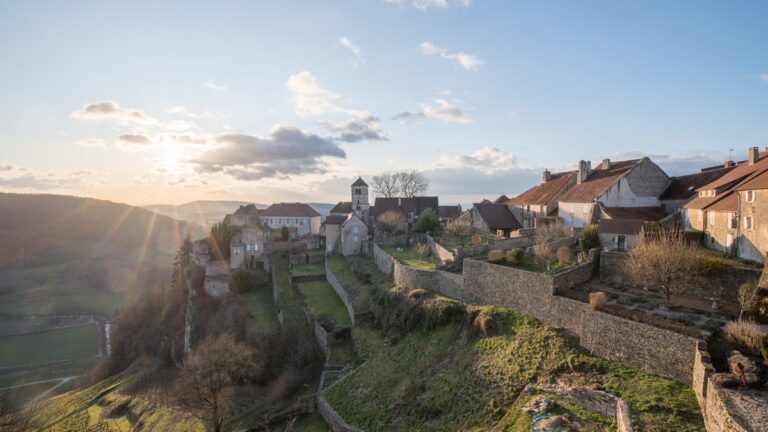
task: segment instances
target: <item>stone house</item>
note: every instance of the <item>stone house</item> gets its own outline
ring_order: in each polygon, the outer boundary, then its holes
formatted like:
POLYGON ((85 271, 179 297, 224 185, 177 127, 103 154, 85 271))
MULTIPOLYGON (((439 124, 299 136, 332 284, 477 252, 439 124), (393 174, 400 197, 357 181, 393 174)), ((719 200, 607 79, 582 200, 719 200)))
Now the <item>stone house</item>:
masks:
POLYGON ((671 183, 659 198, 662 206, 669 213, 674 213, 684 205, 698 195, 698 189, 717 180, 735 168, 736 164, 732 161, 727 161, 722 165, 704 168, 700 172, 671 178, 671 183))
POLYGON ((737 239, 737 249, 739 257, 765 264, 768 251, 768 168, 756 174, 736 188, 734 193, 738 202, 738 216, 736 224, 738 228, 737 239))
POLYGON ((439 200, 437 196, 425 196, 421 197, 405 198, 400 197, 392 198, 377 197, 373 206, 370 210, 372 216, 376 222, 380 216, 388 211, 394 211, 403 215, 408 223, 409 229, 414 229, 420 215, 425 209, 429 208, 439 215, 439 200))
POLYGON ((271 205, 266 209, 261 212, 261 217, 265 225, 271 229, 274 234, 278 235, 283 227, 287 227, 289 231, 289 235, 290 239, 295 239, 304 238, 315 235, 319 235, 321 223, 321 215, 306 203, 279 203, 271 205))
POLYGON ((501 237, 509 237, 511 233, 520 229, 521 225, 509 209, 506 204, 488 203, 475 203, 472 208, 461 217, 468 217, 476 229, 483 231, 487 231, 501 237))
POLYGON ((231 228, 236 227, 242 227, 252 222, 259 221, 261 214, 261 210, 257 208, 254 204, 247 204, 249 205, 240 206, 234 213, 226 215, 223 221, 225 225, 231 228))
POLYGON ((246 268, 251 269, 256 269, 263 265, 262 260, 267 239, 267 235, 263 226, 259 223, 250 223, 239 230, 232 238, 230 242, 230 269, 246 268))
POLYGON ((347 216, 335 215, 331 215, 327 217, 321 228, 321 236, 325 236, 326 253, 330 254, 335 253, 340 253, 345 256, 352 255, 356 255, 361 253, 363 243, 368 239, 368 227, 354 212, 350 212, 347 216))
POLYGON ((641 159, 613 162, 609 159, 605 159, 592 171, 590 161, 580 161, 576 176, 576 183, 558 199, 558 217, 566 226, 577 227, 600 222, 603 208, 636 207, 660 207, 659 198, 669 185, 670 180, 666 173, 648 158, 641 159))
POLYGON ((523 228, 535 228, 537 218, 545 218, 557 215, 558 201, 562 195, 570 189, 576 182, 576 171, 571 171, 555 173, 545 170, 542 177, 542 183, 533 187, 514 198, 504 201, 513 214, 521 223, 523 228))
POLYGON ((601 217, 597 227, 598 233, 602 247, 607 250, 616 250, 621 251, 628 250, 635 246, 638 242, 644 226, 645 222, 658 222, 670 216, 662 206, 652 207, 604 207, 600 206, 601 217))
POLYGON ((444 224, 448 222, 456 219, 460 216, 462 212, 461 205, 444 205, 438 206, 438 216, 441 223, 444 224))

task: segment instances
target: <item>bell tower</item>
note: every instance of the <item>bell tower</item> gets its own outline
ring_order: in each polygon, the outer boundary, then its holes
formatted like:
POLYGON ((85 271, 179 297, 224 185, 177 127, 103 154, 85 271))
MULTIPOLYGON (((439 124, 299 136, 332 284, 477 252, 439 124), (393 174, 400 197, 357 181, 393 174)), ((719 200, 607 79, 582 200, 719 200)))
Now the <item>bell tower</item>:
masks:
POLYGON ((367 214, 369 210, 369 204, 368 185, 360 177, 351 185, 351 204, 352 210, 357 216, 362 218, 364 214, 367 214))

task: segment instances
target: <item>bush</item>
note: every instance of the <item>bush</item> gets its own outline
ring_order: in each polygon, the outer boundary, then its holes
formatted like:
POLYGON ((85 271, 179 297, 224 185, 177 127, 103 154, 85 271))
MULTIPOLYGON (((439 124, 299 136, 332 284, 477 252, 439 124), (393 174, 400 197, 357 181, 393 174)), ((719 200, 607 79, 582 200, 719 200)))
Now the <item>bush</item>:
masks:
POLYGON ((760 288, 750 283, 744 283, 739 288, 738 295, 738 299, 740 306, 739 320, 744 318, 745 313, 747 317, 753 317, 760 314, 758 311, 765 296, 765 292, 760 288))
POLYGON ((521 264, 524 258, 525 253, 523 249, 519 248, 513 248, 506 251, 505 257, 508 264, 513 265, 517 265, 521 264))
POLYGON ((571 265, 573 262, 573 260, 570 247, 566 246, 562 246, 557 249, 556 254, 559 262, 563 265, 571 265))
POLYGON ((250 276, 248 271, 243 269, 238 270, 230 276, 230 279, 228 284, 230 292, 234 293, 239 294, 245 293, 251 290, 251 285, 250 276))
POLYGON ((422 233, 433 232, 439 225, 439 219, 437 215, 432 208, 427 208, 422 211, 419 217, 417 224, 417 230, 422 233))
POLYGON ((479 235, 479 234, 475 234, 471 236, 471 241, 472 245, 477 246, 481 245, 482 243, 482 236, 479 235))
POLYGON ((708 255, 699 255, 696 259, 696 264, 698 269, 701 273, 709 275, 714 274, 720 272, 729 267, 728 263, 724 258, 708 255))
POLYGON ((740 351, 758 356, 761 353, 764 335, 762 333, 758 324, 752 321, 740 320, 738 321, 731 321, 725 324, 724 332, 726 339, 740 351))
POLYGON ((594 292, 589 294, 589 308, 593 310, 602 310, 607 303, 607 298, 605 292, 594 292))
POLYGON ((497 331, 497 326, 495 321, 492 317, 480 314, 473 320, 473 325, 478 333, 484 337, 490 337, 495 335, 497 331))
POLYGON ((430 253, 430 248, 428 244, 426 243, 419 243, 413 246, 414 253, 415 251, 419 256, 424 257, 428 257, 430 253))
POLYGON ((582 252, 587 253, 591 249, 596 248, 600 246, 600 242, 598 234, 596 225, 592 224, 593 225, 586 225, 583 229, 581 235, 580 244, 580 248, 582 252))
POLYGON ((498 263, 504 260, 505 260, 505 252, 499 249, 496 249, 494 250, 489 251, 487 260, 490 262, 494 263, 498 263))

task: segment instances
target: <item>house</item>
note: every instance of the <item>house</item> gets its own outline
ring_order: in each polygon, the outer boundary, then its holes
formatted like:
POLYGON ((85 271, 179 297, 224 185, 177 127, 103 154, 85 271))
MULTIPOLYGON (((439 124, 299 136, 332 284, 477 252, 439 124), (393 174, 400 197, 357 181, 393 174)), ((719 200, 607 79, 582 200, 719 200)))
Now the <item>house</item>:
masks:
POLYGON ((555 173, 545 170, 542 177, 542 183, 533 187, 514 198, 507 200, 506 203, 514 215, 522 224, 523 228, 534 228, 536 219, 546 217, 553 215, 557 216, 558 202, 559 198, 573 186, 576 182, 576 171, 571 171, 555 173))
POLYGON ((521 225, 509 209, 506 204, 488 203, 475 203, 472 208, 462 217, 468 217, 476 229, 493 233, 501 237, 509 236, 512 232, 521 228, 521 225))
POLYGON ((502 194, 494 200, 492 201, 493 203, 502 204, 506 203, 509 199, 506 194, 502 194))
POLYGON ((413 229, 419 217, 424 210, 428 208, 432 209, 437 214, 439 214, 439 204, 438 197, 432 196, 433 197, 393 198, 389 198, 377 197, 374 205, 371 210, 371 214, 375 220, 388 211, 393 211, 402 214, 408 223, 409 228, 413 229))
POLYGON ((368 239, 368 227, 354 212, 350 212, 347 216, 333 215, 327 217, 321 228, 321 235, 325 236, 326 253, 330 254, 335 253, 340 253, 345 256, 352 255, 356 255, 361 253, 363 243, 368 239))
POLYGON ((607 250, 628 250, 635 246, 639 240, 644 225, 648 222, 659 222, 670 216, 662 206, 650 207, 605 207, 600 204, 600 212, 601 216, 597 226, 598 234, 602 247, 607 250))
POLYGON ((705 185, 717 180, 735 168, 736 164, 732 161, 727 161, 723 165, 712 167, 702 169, 700 172, 671 178, 671 183, 660 197, 661 204, 668 213, 673 213, 679 209, 686 203, 698 195, 697 190, 705 185))
POLYGON ((734 189, 734 193, 738 202, 738 215, 737 254, 739 258, 751 260, 765 264, 768 251, 768 169, 763 169, 734 189))
POLYGON ((444 224, 447 222, 452 221, 456 219, 460 216, 462 212, 461 205, 447 205, 445 206, 438 206, 438 215, 440 222, 444 224))
POLYGON ((279 233, 283 227, 287 227, 289 231, 289 238, 294 239, 308 237, 314 235, 320 235, 321 215, 306 203, 278 203, 271 205, 266 209, 261 212, 261 218, 264 224, 270 228, 273 232, 279 233))
POLYGON ((669 185, 670 180, 666 173, 648 158, 644 157, 640 159, 614 162, 607 158, 592 171, 590 161, 580 161, 574 185, 558 199, 558 216, 565 225, 576 227, 597 223, 602 215, 602 208, 631 207, 660 207, 659 198, 669 185))
POLYGON ((247 205, 241 205, 234 213, 226 215, 224 218, 224 224, 231 228, 243 227, 253 221, 255 222, 260 220, 261 212, 254 204, 249 204, 247 205))
POLYGON ((230 242, 230 269, 246 268, 251 269, 256 269, 262 265, 261 258, 263 257, 267 235, 263 226, 259 223, 250 223, 240 229, 232 238, 230 242))
POLYGON ((352 212, 352 205, 351 201, 349 202, 339 202, 330 210, 329 214, 334 215, 345 216, 352 212))

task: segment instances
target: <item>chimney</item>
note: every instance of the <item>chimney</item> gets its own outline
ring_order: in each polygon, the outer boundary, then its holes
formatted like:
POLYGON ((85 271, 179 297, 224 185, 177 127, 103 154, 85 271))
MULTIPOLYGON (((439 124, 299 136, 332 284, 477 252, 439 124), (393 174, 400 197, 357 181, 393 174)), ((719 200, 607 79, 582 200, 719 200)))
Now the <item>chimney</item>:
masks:
POLYGON ((735 162, 731 160, 728 160, 724 162, 724 168, 727 168, 735 166, 735 162))
POLYGON ((545 169, 543 172, 543 182, 546 183, 551 180, 551 173, 550 171, 545 169))
POLYGON ((602 169, 610 169, 611 165, 611 163, 610 159, 606 158, 607 159, 603 159, 602 164, 602 169))
POLYGON ((759 152, 758 147, 752 147, 748 149, 748 164, 751 165, 755 164, 758 161, 759 157, 759 152))
POLYGON ((591 162, 582 160, 579 163, 577 175, 577 184, 583 183, 587 178, 590 173, 591 167, 591 162))

